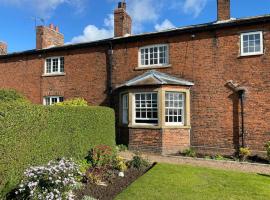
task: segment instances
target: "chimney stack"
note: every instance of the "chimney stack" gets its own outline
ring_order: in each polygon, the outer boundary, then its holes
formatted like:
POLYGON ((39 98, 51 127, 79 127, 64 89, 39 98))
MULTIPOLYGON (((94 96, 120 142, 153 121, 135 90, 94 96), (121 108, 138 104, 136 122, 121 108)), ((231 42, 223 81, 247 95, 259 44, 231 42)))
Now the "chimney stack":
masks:
POLYGON ((131 34, 132 24, 132 20, 131 18, 126 11, 126 3, 125 1, 123 2, 119 2, 118 4, 118 8, 115 9, 114 14, 114 36, 117 37, 122 37, 126 35, 130 35, 131 34))
POLYGON ((59 27, 52 24, 51 23, 48 27, 46 26, 37 26, 36 29, 36 49, 43 49, 52 47, 56 46, 60 46, 64 45, 64 35, 59 32, 59 27))
POLYGON ((7 53, 7 44, 5 42, 1 42, 0 40, 0 55, 6 55, 7 53))
POLYGON ((218 14, 217 19, 219 21, 223 21, 231 19, 230 10, 230 0, 217 0, 217 12, 218 12, 217 16, 218 14))

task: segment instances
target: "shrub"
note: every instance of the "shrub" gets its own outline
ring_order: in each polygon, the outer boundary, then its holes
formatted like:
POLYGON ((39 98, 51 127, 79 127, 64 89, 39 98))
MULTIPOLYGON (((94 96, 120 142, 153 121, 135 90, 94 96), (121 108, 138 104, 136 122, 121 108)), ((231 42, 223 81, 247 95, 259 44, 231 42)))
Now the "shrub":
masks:
POLYGON ((185 150, 181 153, 185 156, 190 157, 196 157, 196 153, 194 149, 193 148, 189 148, 185 150))
POLYGON ((30 103, 23 95, 19 93, 14 90, 10 90, 0 89, 0 103, 14 102, 21 103, 30 103))
POLYGON ((0 103, 0 109, 4 116, 0 115, 0 146, 1 150, 0 157, 0 198, 16 186, 23 175, 24 170, 31 166, 42 165, 58 158, 65 157, 81 160, 86 156, 89 149, 94 146, 101 144, 115 146, 115 128, 114 113, 112 109, 103 107, 70 107, 52 106, 46 107, 39 105, 26 104, 22 105, 17 103, 0 103))
POLYGON ((226 158, 225 158, 221 155, 217 155, 213 158, 216 160, 226 160, 226 158))
POLYGON ((121 152, 122 151, 127 151, 128 149, 129 148, 125 145, 121 144, 119 145, 117 145, 117 150, 121 152))
POLYGON ((114 159, 116 160, 113 160, 113 165, 114 169, 116 169, 122 172, 126 171, 127 170, 127 166, 125 161, 122 157, 118 156, 114 159))
POLYGON ((134 168, 139 169, 139 170, 147 167, 150 165, 148 161, 143 158, 142 156, 137 153, 129 163, 130 166, 134 168))
POLYGON ((77 182, 80 175, 78 166, 70 160, 62 159, 58 161, 53 161, 49 162, 46 166, 34 167, 29 168, 24 174, 25 178, 20 185, 16 193, 17 198, 22 199, 41 199, 39 200, 48 199, 65 199, 72 200, 74 196, 72 192, 78 182, 77 182))
POLYGON ((91 149, 87 158, 90 163, 91 163, 92 167, 102 167, 110 165, 113 161, 116 156, 116 152, 114 151, 112 147, 104 145, 99 145, 91 149))
POLYGON ((267 154, 268 159, 270 162, 270 141, 268 141, 265 146, 267 154))
POLYGON ((251 150, 250 152, 249 148, 245 147, 247 148, 243 148, 243 147, 239 149, 239 155, 241 160, 244 161, 248 158, 247 157, 251 155, 251 150))
POLYGON ((82 98, 76 98, 68 100, 67 100, 63 102, 59 102, 59 103, 53 105, 60 106, 88 106, 88 105, 87 101, 82 98))

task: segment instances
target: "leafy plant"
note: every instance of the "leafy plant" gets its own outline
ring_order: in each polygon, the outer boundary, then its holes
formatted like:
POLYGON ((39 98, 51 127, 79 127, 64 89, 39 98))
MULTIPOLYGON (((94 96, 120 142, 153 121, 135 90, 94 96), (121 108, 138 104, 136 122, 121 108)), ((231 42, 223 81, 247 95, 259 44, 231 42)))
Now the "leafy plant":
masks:
POLYGON ((137 153, 129 163, 130 166, 134 168, 139 169, 139 170, 147 167, 150 165, 149 162, 140 155, 137 153))
POLYGON ((219 154, 215 156, 214 159, 217 160, 226 160, 226 158, 224 158, 221 154, 220 156, 219 154))
POLYGON ((112 147, 105 145, 99 145, 91 149, 87 158, 88 160, 91 164, 93 168, 98 167, 102 167, 110 165, 115 158, 116 157, 116 153, 112 147))
POLYGON ((117 147, 116 147, 118 151, 122 152, 123 151, 127 151, 128 149, 129 148, 125 145, 121 144, 122 145, 117 145, 117 147))
POLYGON ((270 162, 270 141, 268 141, 265 146, 267 154, 268 159, 270 162))
POLYGON ((85 159, 81 160, 80 160, 76 162, 78 164, 80 172, 83 174, 85 174, 87 171, 91 166, 91 164, 85 159))
POLYGON ((185 150, 181 153, 185 156, 190 157, 196 157, 196 153, 194 149, 193 148, 189 148, 185 150))
POLYGON ((126 171, 127 170, 127 166, 125 161, 122 157, 118 156, 117 156, 113 162, 113 166, 115 170, 116 169, 122 172, 126 171))
POLYGON ((63 102, 59 102, 59 103, 53 105, 60 106, 88 106, 88 105, 87 101, 82 98, 73 98, 75 99, 70 99, 63 102))
POLYGON ((72 192, 78 182, 76 181, 81 174, 80 174, 78 166, 71 160, 62 159, 58 161, 51 161, 45 166, 36 167, 32 167, 24 172, 25 178, 19 186, 19 188, 16 192, 17 196, 22 199, 38 200, 49 199, 63 199, 72 200, 74 196, 72 192))
POLYGON ((251 152, 249 148, 245 147, 246 148, 242 147, 239 149, 239 156, 242 161, 244 161, 248 158, 247 157, 251 155, 251 152))

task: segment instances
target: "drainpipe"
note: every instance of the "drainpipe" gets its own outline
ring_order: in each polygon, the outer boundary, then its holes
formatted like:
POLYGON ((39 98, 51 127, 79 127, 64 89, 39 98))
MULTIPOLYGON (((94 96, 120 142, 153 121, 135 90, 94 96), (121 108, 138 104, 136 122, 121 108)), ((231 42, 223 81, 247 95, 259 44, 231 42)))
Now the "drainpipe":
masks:
MULTIPOLYGON (((108 72, 108 92, 110 97, 111 97, 111 96, 113 92, 112 85, 112 81, 113 77, 112 79, 113 67, 113 46, 111 41, 109 44, 108 57, 109 55, 108 62, 108 69, 109 67, 108 72)), ((110 104, 112 104, 112 99, 110 98, 110 104)))
POLYGON ((239 88, 238 91, 237 90, 239 96, 241 109, 241 139, 242 145, 240 146, 244 148, 245 146, 245 137, 244 139, 245 133, 245 125, 244 121, 245 123, 244 119, 245 121, 244 116, 244 103, 245 93, 245 89, 239 88))

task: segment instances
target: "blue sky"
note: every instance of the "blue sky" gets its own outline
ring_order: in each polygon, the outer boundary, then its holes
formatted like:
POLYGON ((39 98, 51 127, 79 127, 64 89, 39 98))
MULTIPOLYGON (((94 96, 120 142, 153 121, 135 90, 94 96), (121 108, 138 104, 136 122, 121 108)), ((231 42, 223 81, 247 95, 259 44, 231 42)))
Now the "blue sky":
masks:
MULTIPOLYGON (((117 4, 118 0, 0 0, 0 41, 4 41, 8 43, 9 48, 9 52, 21 51, 35 48, 35 22, 34 17, 39 17, 45 19, 45 24, 53 23, 59 26, 61 31, 65 36, 65 42, 83 42, 100 39, 112 36, 113 32, 113 11, 117 4)), ((216 0, 127 0, 128 10, 133 19, 133 33, 139 33, 152 31, 156 31, 169 28, 208 22, 216 20, 216 0)), ((232 13, 232 17, 238 18, 257 15, 270 14, 270 0, 231 0, 232 13)))

